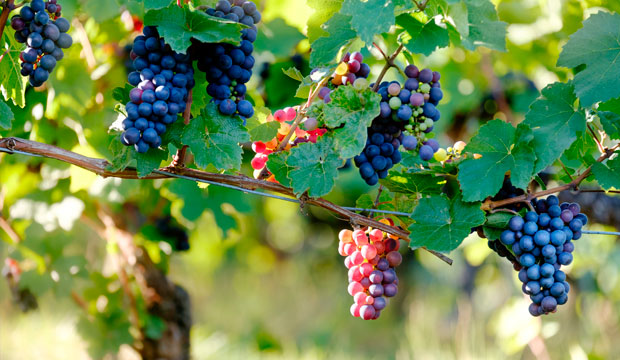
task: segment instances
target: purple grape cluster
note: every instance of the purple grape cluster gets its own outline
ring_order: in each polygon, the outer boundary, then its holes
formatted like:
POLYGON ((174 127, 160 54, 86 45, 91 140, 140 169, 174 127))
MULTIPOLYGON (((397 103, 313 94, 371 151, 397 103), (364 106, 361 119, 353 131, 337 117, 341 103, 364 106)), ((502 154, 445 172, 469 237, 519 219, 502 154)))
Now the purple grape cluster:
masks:
POLYGON ((133 145, 138 153, 145 153, 151 148, 158 148, 161 144, 161 135, 165 133, 168 126, 177 120, 178 115, 185 111, 189 92, 195 84, 193 70, 190 55, 175 53, 159 34, 156 27, 149 26, 144 28, 143 33, 134 40, 131 56, 135 70, 128 75, 128 82, 135 87, 129 93, 130 101, 126 106, 127 117, 122 124, 124 130, 120 138, 122 143, 127 146, 133 145))
POLYGON ((408 65, 405 69, 405 73, 408 77, 403 86, 398 81, 384 82, 379 86, 378 92, 382 97, 380 117, 400 124, 406 134, 402 140, 403 147, 409 151, 418 150, 419 156, 422 161, 432 160, 434 154, 439 150, 439 144, 434 140, 428 138, 434 127, 434 123, 440 119, 440 111, 436 108, 443 97, 440 81, 440 74, 429 69, 420 70, 414 65, 408 65))
POLYGON ((215 7, 206 10, 207 14, 213 16, 241 23, 250 27, 242 30, 242 42, 237 46, 226 44, 197 44, 193 51, 198 60, 198 68, 205 73, 208 83, 207 92, 218 106, 219 112, 228 116, 239 116, 245 121, 254 115, 253 105, 245 99, 247 89, 245 84, 251 79, 255 59, 252 55, 254 49, 253 44, 257 36, 256 24, 260 23, 261 15, 254 2, 242 0, 220 0, 215 7))
MULTIPOLYGON (((367 88, 368 82, 364 79, 367 79, 370 73, 370 69, 369 65, 363 62, 364 58, 360 52, 347 53, 343 57, 340 63, 332 75, 331 80, 323 87, 318 91, 318 98, 321 99, 325 103, 331 102, 330 93, 338 87, 342 85, 353 85, 358 90, 363 90, 367 88), (363 79, 364 80, 357 81, 359 79, 363 79)), ((311 74, 318 70, 319 69, 314 69, 311 74)))
POLYGON ((573 260, 574 245, 572 241, 580 239, 582 235, 581 230, 588 220, 585 214, 580 213, 580 206, 575 203, 560 203, 556 196, 550 196, 546 199, 542 199, 535 202, 535 211, 528 211, 524 217, 516 216, 510 219, 507 229, 501 233, 500 240, 503 245, 510 248, 522 267, 519 271, 519 278, 523 284, 522 289, 525 294, 529 295, 532 302, 529 308, 530 315, 538 316, 556 311, 557 306, 567 303, 570 286, 566 279, 566 274, 560 269, 564 265, 569 265, 573 260))
POLYGON ((56 65, 64 56, 63 49, 69 48, 73 42, 72 38, 67 33, 71 26, 67 19, 60 17, 62 7, 54 0, 45 1, 41 0, 33 0, 29 6, 22 6, 20 14, 12 17, 11 26, 15 31, 15 39, 20 43, 27 43, 27 48, 20 55, 22 76, 29 76, 29 83, 35 87, 41 86, 49 77, 56 65))
POLYGON ((390 169, 402 160, 402 156, 399 150, 403 138, 403 134, 399 128, 389 120, 385 119, 377 118, 368 130, 368 136, 365 148, 361 154, 354 157, 354 163, 358 168, 361 176, 368 185, 372 186, 377 184, 379 179, 386 178, 390 169))

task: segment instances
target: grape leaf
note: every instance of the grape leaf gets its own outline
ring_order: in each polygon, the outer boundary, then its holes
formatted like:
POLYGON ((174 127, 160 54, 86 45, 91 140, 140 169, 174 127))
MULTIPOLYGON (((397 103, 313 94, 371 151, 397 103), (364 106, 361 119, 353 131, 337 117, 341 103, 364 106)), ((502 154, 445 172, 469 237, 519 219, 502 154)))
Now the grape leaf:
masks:
POLYGON ((135 151, 133 147, 126 146, 121 143, 117 135, 113 137, 110 137, 109 144, 109 148, 113 156, 112 160, 107 162, 109 163, 106 170, 114 172, 123 170, 128 167, 133 159, 133 154, 135 151))
POLYGON ((411 53, 419 53, 425 55, 429 55, 438 48, 442 48, 448 46, 450 42, 448 30, 437 25, 433 18, 424 24, 409 14, 402 14, 396 18, 396 23, 406 31, 401 34, 399 39, 411 53))
POLYGON ((606 190, 609 190, 613 188, 620 189, 620 157, 616 157, 616 158, 609 160, 604 164, 597 162, 592 165, 592 172, 599 185, 606 190))
POLYGON ((583 22, 583 27, 571 36, 561 52, 557 65, 572 68, 584 64, 586 68, 575 75, 574 84, 576 94, 579 98, 582 106, 587 107, 599 101, 605 101, 620 96, 620 40, 620 15, 615 13, 598 12, 583 22))
POLYGON ((470 203, 463 202, 460 196, 451 200, 442 194, 420 199, 418 206, 415 209, 411 217, 415 222, 408 227, 411 234, 410 248, 422 247, 441 252, 449 252, 457 248, 461 243, 470 233, 472 228, 483 224, 485 220, 484 212, 480 208, 480 202, 470 203))
POLYGON ((599 111, 598 115, 603 128, 610 139, 620 140, 620 115, 612 112, 603 111, 599 111))
POLYGON ((564 151, 577 139, 577 133, 585 131, 586 121, 584 111, 574 107, 576 98, 573 92, 573 84, 553 83, 541 91, 542 96, 531 105, 523 123, 527 125, 533 130, 534 136, 533 146, 537 157, 534 174, 543 170, 561 156, 564 151))
POLYGON ((304 77, 303 77, 294 97, 306 99, 309 98, 312 85, 318 83, 326 77, 331 76, 336 66, 331 66, 329 67, 323 67, 315 68, 312 73, 304 77))
POLYGON ((144 0, 144 5, 145 9, 149 10, 156 9, 160 9, 168 7, 171 4, 172 0, 144 0))
POLYGON ((173 144, 176 148, 181 149, 182 145, 181 139, 185 130, 185 125, 182 118, 178 117, 177 116, 177 120, 168 126, 166 132, 162 136, 162 145, 173 144))
POLYGON ((343 0, 307 0, 307 4, 316 11, 310 16, 307 23, 308 31, 307 29, 308 40, 312 43, 321 37, 325 37, 329 36, 329 32, 323 30, 323 24, 326 24, 330 18, 340 10, 343 0))
POLYGON ((133 86, 129 84, 125 84, 125 86, 123 87, 116 87, 113 91, 113 99, 122 104, 127 104, 130 100, 129 94, 132 89, 134 88, 133 86))
POLYGON ((527 126, 520 124, 516 129, 511 125, 500 120, 493 120, 482 126, 466 147, 464 151, 469 155, 459 166, 458 178, 463 194, 464 201, 479 201, 496 194, 502 186, 506 172, 510 171, 513 185, 519 188, 525 189, 529 183, 532 174, 535 158, 534 150, 530 144, 533 138, 532 132, 527 126), (474 153, 482 156, 478 160, 470 155, 474 153))
POLYGON ((248 119, 246 127, 248 128, 251 140, 254 141, 261 141, 266 142, 276 137, 278 130, 280 127, 280 122, 274 121, 260 123, 259 119, 253 118, 252 119, 248 119))
POLYGON ((240 42, 240 32, 245 26, 215 17, 207 15, 204 11, 193 11, 187 7, 181 8, 175 5, 171 5, 166 8, 148 11, 144 19, 145 26, 157 26, 160 35, 164 37, 167 44, 169 44, 174 51, 181 53, 185 53, 191 44, 191 38, 208 43, 227 42, 237 44, 240 42))
POLYGON ((462 38, 462 43, 465 48, 472 50, 481 46, 500 51, 505 51, 506 47, 506 30, 507 24, 499 20, 496 10, 492 2, 488 0, 464 0, 465 7, 450 8, 452 11, 462 14, 466 10, 467 16, 459 16, 453 17, 456 26, 462 38))
POLYGON ((304 78, 304 77, 300 71, 296 68, 295 67, 291 67, 291 68, 282 70, 284 74, 293 79, 302 82, 304 78))
POLYGON ((7 102, 10 98, 16 106, 23 108, 25 105, 25 91, 27 83, 27 78, 21 75, 20 58, 21 50, 23 46, 16 41, 13 36, 9 35, 10 31, 5 31, 3 37, 3 45, 0 50, 4 55, 0 54, 0 90, 7 102))
POLYGON ((311 45, 312 51, 310 55, 310 66, 314 68, 319 66, 328 64, 334 60, 341 47, 345 45, 357 35, 351 27, 351 17, 338 13, 331 18, 324 26, 325 31, 329 33, 328 35, 317 38, 311 45))
POLYGON ((373 43, 373 39, 375 35, 388 32, 395 23, 394 12, 394 5, 392 0, 344 0, 341 10, 342 14, 352 16, 351 25, 361 39, 369 46, 373 43))
POLYGON ((241 165, 242 155, 243 151, 239 143, 250 141, 249 135, 243 125, 243 121, 238 117, 231 117, 220 114, 216 107, 216 103, 209 103, 199 117, 192 119, 189 125, 185 127, 181 140, 183 144, 188 145, 194 155, 196 164, 201 168, 206 168, 210 163, 220 170, 239 169, 241 165))
POLYGON ((268 160, 266 165, 268 170, 272 173, 277 181, 283 186, 290 187, 291 180, 288 175, 292 168, 286 164, 288 154, 283 152, 275 153, 269 155, 268 160))
POLYGON ((367 129, 371 124, 374 118, 379 115, 381 96, 369 89, 359 92, 355 90, 352 86, 341 86, 330 93, 331 102, 324 106, 324 120, 327 127, 332 128, 338 128, 332 132, 335 147, 342 158, 349 158, 360 154, 366 144, 367 136, 367 129), (338 129, 343 123, 344 127, 338 129))
POLYGON ((334 150, 333 141, 330 137, 323 136, 315 143, 304 143, 299 146, 292 149, 286 161, 287 165, 292 168, 288 175, 291 180, 292 187, 295 194, 299 196, 308 190, 309 197, 319 197, 329 193, 335 184, 335 180, 338 176, 338 168, 343 165, 343 161, 334 150))
POLYGON ((14 115, 10 108, 4 101, 0 101, 0 127, 4 128, 6 130, 10 130, 12 126, 12 122, 14 119, 14 115))
POLYGON ((139 177, 144 177, 150 174, 154 170, 158 169, 163 161, 167 160, 168 156, 168 153, 159 149, 149 149, 146 153, 142 153, 134 152, 134 157, 136 160, 136 169, 139 177))
POLYGON ((419 193, 428 194, 437 194, 441 192, 441 187, 445 181, 443 178, 428 174, 390 172, 387 178, 380 180, 381 184, 393 192, 409 194, 415 194, 419 193))

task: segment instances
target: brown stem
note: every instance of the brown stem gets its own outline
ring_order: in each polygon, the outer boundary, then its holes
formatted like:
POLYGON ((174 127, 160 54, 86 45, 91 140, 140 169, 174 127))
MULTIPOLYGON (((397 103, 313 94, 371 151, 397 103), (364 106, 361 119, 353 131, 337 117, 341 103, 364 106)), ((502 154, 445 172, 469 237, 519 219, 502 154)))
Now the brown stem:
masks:
POLYGON ((415 0, 413 0, 413 1, 421 13, 422 12, 423 12, 427 6, 428 0, 423 0, 421 3, 415 0))
POLYGON ((74 302, 81 308, 88 313, 88 305, 86 301, 79 295, 74 291, 72 291, 71 294, 71 296, 74 302))
POLYGON ((373 209, 376 209, 379 205, 379 203, 380 197, 384 189, 384 186, 382 185, 380 185, 379 189, 378 187, 378 192, 375 200, 373 204, 373 209))
MULTIPOLYGON (((580 183, 590 175, 593 166, 590 166, 579 176, 569 183, 556 187, 538 192, 519 196, 512 198, 495 201, 488 200, 484 202, 482 209, 486 211, 496 208, 524 201, 530 201, 538 197, 554 194, 563 191, 571 189, 577 189, 580 183)), ((597 162, 601 162, 612 156, 616 150, 620 148, 620 144, 618 144, 608 149, 604 149, 604 153, 597 160, 597 162)))
POLYGON ((570 179, 572 182, 574 179, 570 173, 569 172, 567 168, 560 159, 559 161, 558 159, 558 161, 566 174, 570 179))
POLYGON ((7 23, 9 14, 14 3, 14 0, 9 0, 4 4, 6 5, 2 8, 2 12, 0 15, 0 41, 2 40, 3 36, 4 29, 7 23))
MULTIPOLYGON (((0 149, 5 149, 6 152, 16 151, 51 158, 75 165, 104 177, 112 177, 128 179, 163 179, 173 177, 170 175, 152 173, 144 178, 139 178, 135 169, 129 169, 113 172, 106 169, 109 164, 106 160, 88 157, 51 145, 14 137, 0 139, 0 149)), ((159 170, 164 173, 183 175, 194 179, 210 181, 215 183, 231 185, 251 190, 262 189, 292 197, 296 197, 293 190, 276 183, 251 178, 244 176, 213 173, 187 168, 166 167, 159 170)), ((409 231, 390 226, 350 211, 321 198, 308 198, 306 203, 323 208, 349 220, 354 223, 379 229, 399 237, 405 241, 409 241, 409 231)), ((430 250, 426 250, 451 265, 452 260, 444 255, 430 250)))
POLYGON ((587 124, 587 129, 588 127, 589 132, 592 136, 594 141, 595 141, 600 152, 603 153, 605 152, 604 147, 594 131, 590 125, 591 124, 587 124))
MULTIPOLYGON (((173 162, 172 162, 171 166, 176 167, 185 167, 185 162, 187 151, 188 146, 183 144, 182 148, 177 150, 177 152, 173 158, 173 162)), ((186 103, 186 108, 183 114, 184 122, 185 126, 189 125, 191 120, 191 106, 193 102, 193 89, 190 89, 186 103)))
POLYGON ((403 50, 404 46, 402 43, 391 56, 386 60, 386 64, 383 68, 381 72, 374 85, 372 90, 376 92, 383 78, 391 67, 396 67, 394 61, 399 54, 403 50))

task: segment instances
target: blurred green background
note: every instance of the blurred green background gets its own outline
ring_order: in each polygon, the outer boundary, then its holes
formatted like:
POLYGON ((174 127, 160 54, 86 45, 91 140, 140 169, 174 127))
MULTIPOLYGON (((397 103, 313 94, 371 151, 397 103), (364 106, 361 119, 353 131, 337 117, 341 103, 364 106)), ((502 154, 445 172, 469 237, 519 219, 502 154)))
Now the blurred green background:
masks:
MULTIPOLYGON (((168 275, 189 292, 193 306, 192 353, 195 359, 252 359, 257 358, 350 359, 620 359, 620 248, 617 237, 589 235, 576 242, 575 261, 567 270, 572 288, 568 304, 551 317, 531 318, 515 272, 487 247, 487 241, 472 234, 460 249, 449 255, 456 261, 451 268, 426 252, 402 250, 405 260, 398 270, 401 289, 378 320, 365 322, 350 316, 346 269, 337 251, 337 231, 350 225, 326 211, 210 186, 206 188, 184 180, 135 181, 103 178, 56 161, 0 155, 0 212, 23 242, 19 244, 4 231, 0 231, 0 259, 14 258, 21 262, 40 309, 22 314, 5 282, 0 283, 0 360, 97 358, 128 339, 127 309, 114 270, 115 251, 92 225, 102 211, 117 218, 168 275), (181 235, 164 234, 162 222, 188 236, 191 249, 183 253, 170 251, 181 235), (84 296, 94 312, 86 315, 69 295, 73 291, 84 296), (28 253, 24 248, 47 249, 52 255, 44 256, 28 253), (106 322, 93 324, 98 312, 106 322), (53 272, 36 273, 42 266, 53 272)), ((480 49, 474 52, 450 46, 427 57, 412 55, 416 65, 440 71, 445 97, 439 107, 443 117, 436 130, 441 145, 446 148, 458 140, 468 140, 482 122, 498 118, 519 122, 544 85, 572 77, 568 69, 555 67, 561 47, 587 16, 598 11, 620 11, 620 2, 588 0, 496 0, 500 19, 508 23, 507 53, 480 49), (500 107, 493 91, 504 93, 509 109, 500 107)), ((60 146, 89 156, 109 157, 107 128, 116 118, 112 90, 126 82, 128 50, 140 21, 128 12, 133 2, 61 0, 64 16, 73 19, 71 34, 76 42, 52 76, 48 90, 28 90, 26 109, 12 108, 16 116, 12 131, 0 130, 0 136, 17 136, 60 146)), ((309 44, 306 38, 306 22, 313 10, 300 0, 259 0, 264 14, 256 49, 257 64, 248 90, 256 104, 274 110, 299 103, 292 97, 298 84, 280 71, 294 66, 308 75, 309 44)), ((594 221, 589 230, 612 230, 620 227, 620 198, 595 193, 578 195, 587 213, 594 221)), ((354 206, 359 195, 376 192, 364 184, 354 168, 342 169, 336 190, 326 198, 342 206, 354 206)), ((376 50, 362 49, 375 79, 384 63, 376 50)), ((106 355, 107 359, 136 359, 136 355, 126 344, 119 352, 106 355)), ((378 45, 390 52, 396 48, 395 35, 387 34, 378 45)), ((246 147, 243 173, 250 175, 251 150, 246 147)), ((398 79, 398 72, 389 72, 387 79, 398 79)), ((566 193, 562 200, 575 199, 576 194, 566 193)), ((403 65, 408 59, 401 55, 397 61, 403 65)))

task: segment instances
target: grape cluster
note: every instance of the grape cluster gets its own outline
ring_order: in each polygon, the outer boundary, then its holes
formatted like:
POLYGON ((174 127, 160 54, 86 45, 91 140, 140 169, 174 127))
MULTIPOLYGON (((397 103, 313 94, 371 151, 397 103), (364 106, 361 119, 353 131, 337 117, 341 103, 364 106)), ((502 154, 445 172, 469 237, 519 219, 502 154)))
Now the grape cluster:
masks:
POLYGON ((517 215, 510 219, 507 229, 502 232, 500 238, 501 243, 510 248, 522 267, 519 271, 519 278, 523 284, 522 289, 525 294, 529 295, 532 302, 529 308, 530 315, 537 316, 556 311, 557 306, 567 303, 570 286, 566 280, 566 275, 561 269, 561 265, 569 265, 573 260, 574 245, 572 240, 577 240, 582 237, 581 229, 587 222, 587 217, 580 212, 580 206, 575 203, 560 203, 556 196, 551 196, 546 199, 542 199, 535 202, 535 211, 529 211, 522 217, 517 215))
MULTIPOLYGON (((292 123, 297 118, 297 110, 291 107, 287 107, 276 111, 273 115, 269 115, 266 120, 267 122, 278 121, 280 124, 276 137, 267 142, 257 141, 252 144, 252 148, 255 153, 255 155, 250 164, 254 170, 254 177, 258 179, 265 168, 268 159, 268 155, 274 152, 289 132, 290 132, 292 123)), ((292 137, 293 141, 287 144, 284 150, 289 150, 293 147, 306 142, 316 143, 317 139, 328 131, 322 128, 317 128, 316 123, 312 130, 305 130, 298 127, 292 137)), ((267 175, 267 181, 277 182, 272 174, 267 175)), ((315 118, 307 118, 304 123, 314 120, 316 122, 315 118)))
MULTIPOLYGON (((398 250, 400 245, 398 238, 385 233, 378 229, 362 229, 353 231, 346 229, 339 233, 339 243, 338 250, 341 256, 346 256, 344 263, 349 270, 348 275, 349 282, 348 289, 349 294, 354 297, 354 303, 350 309, 352 315, 366 320, 377 319, 387 304, 387 298, 397 295, 399 281, 394 268, 402 263, 402 257, 398 250)), ((380 220, 385 223, 394 225, 388 220, 380 220)))
POLYGON ((60 17, 62 6, 55 0, 50 0, 46 3, 42 0, 33 0, 30 5, 22 7, 19 14, 12 17, 11 26, 15 31, 15 39, 20 43, 27 43, 27 48, 20 55, 22 76, 29 76, 29 83, 35 87, 41 86, 49 77, 56 65, 64 56, 63 49, 69 48, 73 42, 72 38, 67 33, 71 26, 67 19, 60 17))
POLYGON ((168 215, 157 220, 155 225, 160 234, 167 239, 176 251, 188 251, 190 248, 189 237, 186 230, 182 227, 174 222, 172 217, 168 215))
POLYGON ((403 140, 403 146, 406 150, 413 151, 417 149, 421 160, 426 161, 431 160, 433 156, 439 149, 439 145, 436 141, 431 139, 427 140, 434 127, 434 123, 439 120, 441 115, 437 107, 443 96, 440 83, 440 74, 429 69, 420 70, 414 65, 408 65, 404 70, 408 78, 402 87, 396 80, 390 83, 384 82, 379 86, 378 92, 382 97, 380 117, 400 124, 406 134, 403 140))
MULTIPOLYGON (((493 201, 497 201, 501 200, 514 198, 525 194, 524 190, 518 188, 513 185, 511 181, 509 176, 506 176, 500 190, 492 199, 493 201)), ((509 209, 515 211, 519 211, 527 205, 522 202, 517 202, 519 203, 509 205, 503 208, 509 209)))
POLYGON ((358 90, 363 90, 367 88, 368 84, 366 80, 370 73, 370 69, 369 65, 363 62, 363 55, 360 52, 346 53, 332 75, 328 84, 320 89, 317 96, 325 103, 329 103, 331 101, 330 94, 334 89, 342 85, 353 85, 358 90))
POLYGON ((207 92, 218 106, 220 113, 228 116, 239 115, 244 121, 254 115, 253 105, 245 99, 247 89, 245 84, 251 79, 255 59, 252 55, 254 49, 253 44, 257 36, 256 24, 260 23, 261 15, 252 1, 226 0, 219 0, 216 7, 205 10, 209 15, 241 23, 251 27, 242 30, 242 40, 239 46, 227 44, 199 44, 194 50, 198 59, 198 68, 205 73, 208 83, 207 92))
POLYGON ((160 37, 156 28, 151 26, 143 28, 143 34, 135 38, 131 55, 134 60, 133 65, 136 70, 128 75, 129 84, 135 86, 129 93, 130 101, 126 106, 127 117, 122 124, 124 131, 121 135, 121 142, 128 146, 134 145, 135 149, 140 153, 145 153, 151 148, 158 148, 161 144, 161 135, 165 133, 167 126, 176 121, 179 114, 185 111, 188 94, 195 84, 193 69, 189 55, 180 54, 173 51, 169 45, 160 37))
POLYGON ((404 139, 403 132, 388 120, 376 118, 373 122, 372 126, 368 129, 368 136, 365 148, 361 154, 354 157, 354 161, 359 170, 360 174, 367 184, 371 186, 377 184, 379 179, 386 178, 390 169, 402 160, 402 156, 399 150, 401 143, 404 139))

